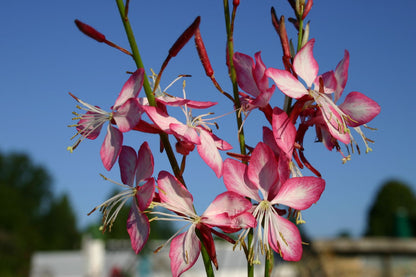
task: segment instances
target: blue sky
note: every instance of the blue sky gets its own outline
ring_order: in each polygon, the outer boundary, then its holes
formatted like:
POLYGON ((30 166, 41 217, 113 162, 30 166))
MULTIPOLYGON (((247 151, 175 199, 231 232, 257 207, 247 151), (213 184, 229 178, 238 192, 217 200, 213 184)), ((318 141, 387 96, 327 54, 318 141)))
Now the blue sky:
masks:
MULTIPOLYGON (((80 33, 72 22, 77 18, 95 27, 106 35, 108 39, 124 47, 128 47, 115 2, 94 0, 52 1, 6 1, 0 12, 0 89, 3 117, 0 138, 0 152, 18 151, 28 153, 36 163, 45 166, 54 177, 54 189, 57 193, 68 192, 82 227, 95 218, 85 215, 95 206, 103 201, 113 186, 97 174, 102 173, 115 180, 120 180, 117 167, 107 173, 100 162, 99 151, 103 136, 94 141, 84 141, 72 155, 66 149, 75 130, 67 127, 71 122, 71 112, 75 110, 75 101, 68 95, 69 91, 89 103, 109 109, 128 77, 124 71, 134 71, 134 63, 128 56, 90 39, 80 33)), ((416 133, 413 118, 414 105, 416 101, 414 81, 416 77, 415 32, 412 12, 416 9, 415 1, 321 1, 317 0, 309 16, 311 23, 311 37, 316 39, 314 53, 322 73, 336 67, 346 48, 350 53, 349 78, 345 92, 360 91, 378 102, 382 106, 381 114, 368 125, 379 129, 375 132, 367 131, 368 136, 376 141, 370 154, 355 155, 346 165, 342 165, 339 154, 327 151, 321 144, 314 143, 314 134, 309 134, 305 141, 306 155, 321 172, 328 185, 319 202, 303 214, 307 230, 312 237, 336 236, 340 231, 346 230, 357 236, 364 233, 366 214, 380 185, 389 178, 399 178, 416 189, 416 149, 413 145, 416 133)), ((146 68, 158 70, 170 47, 177 37, 197 16, 201 16, 201 31, 218 80, 225 90, 231 91, 225 68, 225 32, 221 1, 131 1, 130 18, 146 68)), ((235 28, 235 50, 251 55, 260 50, 266 66, 281 68, 281 51, 278 38, 270 22, 270 7, 275 6, 278 15, 292 16, 288 3, 282 0, 266 1, 241 1, 235 28)), ((196 100, 222 101, 214 110, 218 116, 232 109, 206 78, 192 42, 169 64, 162 81, 162 87, 166 86, 179 74, 192 74, 192 78, 187 79, 187 96, 196 100)), ((189 159, 185 177, 195 200, 197 210, 201 213, 219 192, 225 191, 224 185, 194 152, 189 159)), ((156 170, 169 169, 165 155, 157 153, 159 139, 133 132, 126 139, 126 143, 136 148, 146 139, 155 150, 156 170)), ((217 135, 236 146, 235 121, 232 115, 219 120, 220 128, 217 135)), ((246 125, 248 143, 255 146, 261 131, 260 116, 253 112, 246 125)), ((277 90, 272 99, 272 105, 282 106, 283 95, 277 90)), ((180 96, 181 87, 179 83, 168 91, 180 96)), ((288 24, 289 36, 294 38, 293 28, 288 24)), ((312 173, 304 171, 305 176, 312 173)))

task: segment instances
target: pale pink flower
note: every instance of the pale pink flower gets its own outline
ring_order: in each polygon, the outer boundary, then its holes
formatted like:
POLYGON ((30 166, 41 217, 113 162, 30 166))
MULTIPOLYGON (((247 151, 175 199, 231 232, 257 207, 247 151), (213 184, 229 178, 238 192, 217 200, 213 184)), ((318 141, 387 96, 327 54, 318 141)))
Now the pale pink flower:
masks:
MULTIPOLYGON (((250 198, 258 202, 252 206, 252 212, 257 221, 257 227, 254 231, 254 238, 251 247, 250 262, 254 263, 258 262, 258 257, 260 253, 267 253, 272 249, 281 255, 284 260, 293 261, 299 261, 302 255, 302 245, 300 233, 296 225, 287 219, 281 216, 283 207, 281 205, 289 207, 296 210, 303 210, 308 208, 314 203, 318 201, 325 187, 325 180, 315 177, 296 177, 285 180, 282 184, 280 181, 280 172, 275 168, 278 168, 278 162, 274 153, 269 146, 261 142, 259 142, 253 151, 248 165, 232 159, 225 160, 224 165, 224 182, 228 190, 250 198)), ((241 238, 242 240, 247 233, 243 233, 241 238)))
POLYGON ((140 69, 133 73, 124 85, 110 112, 104 111, 99 107, 88 104, 72 94, 71 95, 81 106, 76 107, 87 112, 84 114, 73 113, 77 116, 73 120, 79 120, 77 124, 72 125, 69 127, 76 127, 77 132, 72 138, 78 137, 77 141, 67 149, 72 152, 85 138, 92 139, 97 138, 104 124, 108 121, 107 133, 104 139, 100 152, 101 159, 105 168, 109 171, 116 161, 120 153, 123 139, 123 132, 127 132, 134 128, 141 118, 142 110, 141 106, 137 97, 142 86, 144 70, 140 69), (112 124, 118 125, 116 129, 112 124))
POLYGON ((173 276, 179 276, 193 266, 197 260, 201 247, 200 240, 196 234, 197 230, 201 233, 201 237, 213 263, 217 267, 214 241, 211 232, 212 228, 216 227, 221 229, 226 232, 233 232, 244 228, 255 227, 256 222, 252 215, 248 212, 251 207, 251 202, 236 193, 230 192, 225 192, 217 196, 214 200, 200 217, 196 213, 193 204, 193 198, 189 191, 172 175, 165 171, 160 171, 158 178, 158 186, 160 199, 160 203, 154 202, 154 206, 160 206, 174 212, 175 214, 152 211, 151 214, 158 215, 157 220, 174 220, 188 223, 182 228, 169 240, 164 244, 171 243, 169 255, 171 262, 171 270, 173 276), (185 232, 178 234, 186 228, 185 232), (163 214, 165 217, 158 217, 163 214))

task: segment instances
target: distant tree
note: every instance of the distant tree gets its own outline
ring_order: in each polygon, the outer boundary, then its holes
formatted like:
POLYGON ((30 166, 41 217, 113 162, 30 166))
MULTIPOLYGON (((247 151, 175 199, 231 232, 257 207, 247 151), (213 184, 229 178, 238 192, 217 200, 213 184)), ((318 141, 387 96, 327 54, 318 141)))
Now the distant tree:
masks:
MULTIPOLYGON (((14 153, 5 155, 0 153, 0 265, 0 276, 28 276, 30 268, 30 259, 32 254, 35 250, 48 248, 50 242, 49 237, 55 240, 59 237, 69 238, 66 235, 74 230, 61 228, 71 216, 72 212, 69 206, 68 199, 63 198, 54 201, 51 191, 52 180, 48 172, 42 167, 34 164, 27 155, 14 153)), ((55 244, 55 248, 60 247, 67 247, 68 241, 63 244, 55 244)), ((75 228, 74 217, 72 223, 75 228)))
POLYGON ((416 234, 415 230, 416 210, 416 198, 410 187, 402 182, 397 180, 390 180, 383 185, 379 191, 368 213, 366 236, 383 236, 396 237, 411 236, 416 234))

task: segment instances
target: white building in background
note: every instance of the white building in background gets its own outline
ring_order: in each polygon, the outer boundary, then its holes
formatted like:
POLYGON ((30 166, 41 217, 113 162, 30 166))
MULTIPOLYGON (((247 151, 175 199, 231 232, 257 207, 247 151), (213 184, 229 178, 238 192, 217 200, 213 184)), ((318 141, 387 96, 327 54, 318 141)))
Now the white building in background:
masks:
MULTIPOLYGON (((84 240, 81 251, 67 251, 37 252, 33 255, 32 260, 31 277, 111 277, 113 272, 118 271, 122 271, 132 277, 166 277, 171 276, 170 265, 170 261, 168 256, 169 250, 169 245, 156 254, 150 253, 147 255, 136 255, 131 249, 129 241, 110 241, 105 246, 102 240, 84 240)), ((224 243, 216 243, 219 271, 215 272, 215 277, 235 277, 246 276, 246 262, 243 251, 238 250, 234 251, 232 245, 224 243)), ((286 262, 276 265, 274 277, 293 277, 298 276, 295 268, 286 262)), ((205 276, 204 266, 200 257, 195 265, 188 271, 181 276, 186 277, 194 277, 205 276)), ((256 272, 255 276, 263 276, 263 264, 256 268, 256 272)), ((156 249, 160 245, 156 242, 152 248, 156 249)))

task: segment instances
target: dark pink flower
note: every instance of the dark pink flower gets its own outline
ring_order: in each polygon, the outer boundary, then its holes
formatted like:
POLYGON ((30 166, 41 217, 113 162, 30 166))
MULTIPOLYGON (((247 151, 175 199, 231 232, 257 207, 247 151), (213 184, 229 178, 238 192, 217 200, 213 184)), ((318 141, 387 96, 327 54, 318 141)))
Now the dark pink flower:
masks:
POLYGON ((72 125, 69 127, 76 127, 77 132, 72 138, 78 137, 77 141, 67 149, 72 152, 85 138, 92 139, 97 138, 104 124, 108 121, 107 133, 104 139, 100 152, 101 159, 105 168, 109 171, 116 161, 120 153, 123 139, 122 133, 129 131, 134 128, 141 118, 142 110, 141 106, 137 97, 142 86, 144 70, 140 69, 133 73, 124 85, 110 112, 105 111, 98 107, 88 104, 77 97, 71 94, 76 101, 82 105, 76 107, 87 112, 84 114, 73 113, 76 115, 75 120, 79 120, 77 124, 72 125), (118 125, 116 129, 112 124, 118 125))

